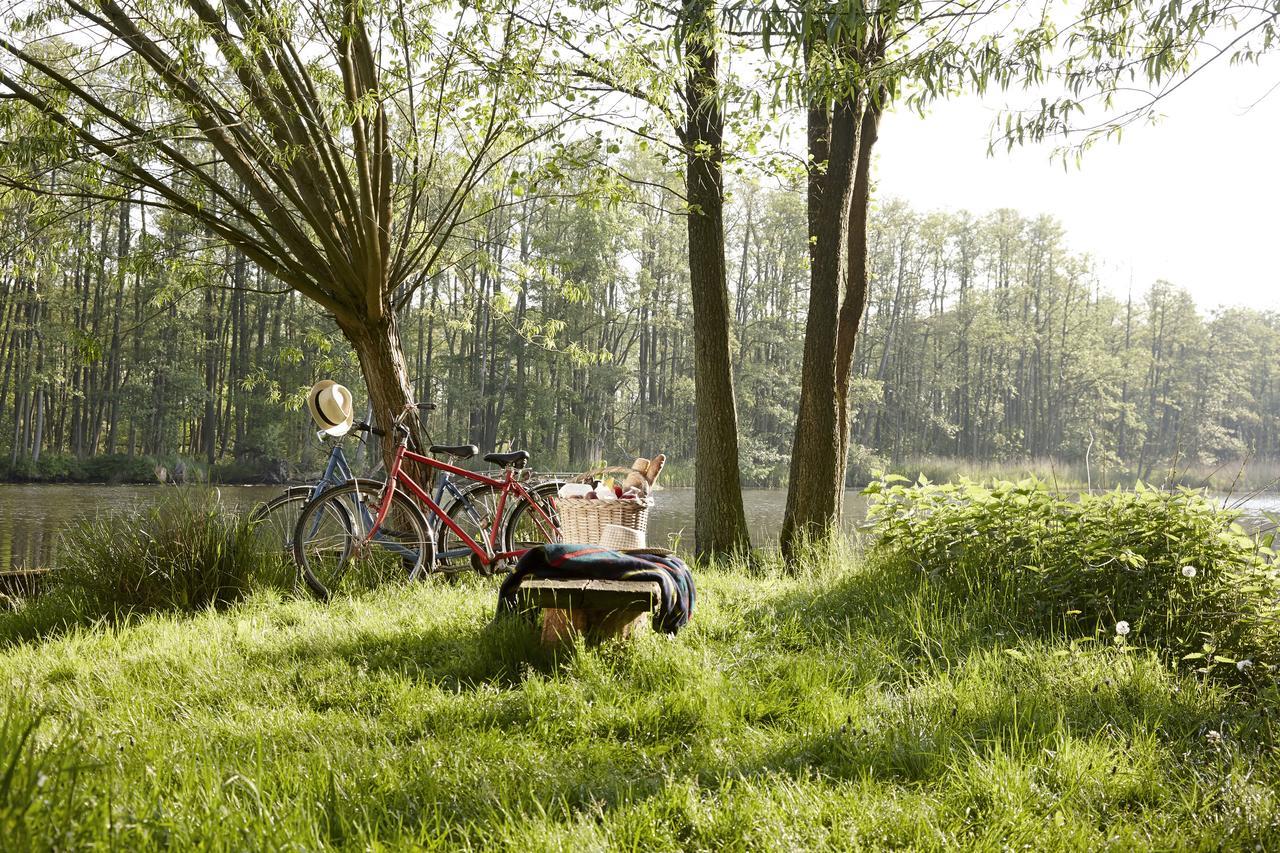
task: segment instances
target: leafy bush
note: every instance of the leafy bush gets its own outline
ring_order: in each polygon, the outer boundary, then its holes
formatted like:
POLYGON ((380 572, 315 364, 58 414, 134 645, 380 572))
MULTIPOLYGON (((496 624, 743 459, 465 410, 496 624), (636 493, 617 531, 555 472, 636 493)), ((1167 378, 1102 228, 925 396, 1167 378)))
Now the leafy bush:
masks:
POLYGON ((86 617, 158 610, 192 610, 225 605, 241 599, 256 585, 280 585, 293 577, 281 554, 261 549, 249 523, 223 505, 214 491, 181 489, 157 505, 128 510, 75 524, 64 535, 62 563, 53 571, 51 595, 62 596, 77 616, 86 617))
POLYGON ((31 482, 71 482, 150 483, 156 480, 155 470, 156 462, 152 457, 115 454, 94 456, 81 459, 69 454, 44 453, 36 463, 28 456, 20 457, 13 466, 6 461, 0 465, 0 480, 31 482))
POLYGON ((1280 663, 1275 653, 1280 624, 1280 591, 1269 541, 1252 538, 1236 523, 1237 513, 1224 510, 1200 494, 1185 489, 1167 492, 1145 487, 1072 498, 1050 491, 1042 481, 998 482, 988 487, 968 481, 945 485, 910 484, 900 477, 887 477, 869 486, 869 518, 883 550, 894 559, 910 561, 951 590, 965 595, 992 588, 1008 598, 1012 618, 1041 628, 1099 629, 1119 642, 1143 642, 1178 663, 1230 675, 1263 671, 1263 664, 1280 663))
POLYGON ((37 462, 29 456, 20 456, 12 465, 6 461, 0 470, 0 474, 5 480, 25 482, 44 481, 74 481, 82 479, 80 460, 73 456, 62 454, 44 453, 37 462))
POLYGON ((155 468, 155 461, 149 457, 131 456, 124 454, 112 454, 89 457, 82 461, 83 480, 90 482, 123 483, 151 483, 156 481, 155 468))

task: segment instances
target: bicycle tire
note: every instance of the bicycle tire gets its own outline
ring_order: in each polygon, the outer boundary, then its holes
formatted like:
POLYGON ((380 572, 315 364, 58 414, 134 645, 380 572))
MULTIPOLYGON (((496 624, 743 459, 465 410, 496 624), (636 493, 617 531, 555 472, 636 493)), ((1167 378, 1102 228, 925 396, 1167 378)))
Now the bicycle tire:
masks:
MULTIPOLYGON (((493 528, 493 516, 496 511, 499 490, 486 483, 476 483, 463 489, 445 506, 441 507, 445 514, 483 546, 488 540, 489 533, 493 528)), ((437 550, 436 563, 442 572, 455 573, 469 568, 481 575, 492 574, 491 568, 450 528, 442 520, 437 531, 437 550)))
POLYGON ((395 492, 386 518, 373 539, 366 541, 366 531, 377 511, 385 484, 359 479, 329 488, 304 508, 298 522, 294 539, 295 557, 308 588, 322 600, 328 600, 344 586, 350 587, 357 578, 371 585, 394 579, 414 580, 425 570, 430 571, 435 559, 435 537, 422 511, 409 495, 400 491, 395 492))
POLYGON ((312 486, 294 486, 269 501, 259 504, 249 513, 248 520, 254 527, 254 537, 260 546, 287 554, 290 560, 294 560, 293 537, 298 518, 306 502, 310 500, 314 490, 312 486))
MULTIPOLYGON (((509 552, 531 548, 543 544, 549 544, 560 541, 558 514, 554 506, 554 499, 558 494, 561 483, 553 480, 539 483, 531 487, 526 487, 533 502, 537 504, 548 517, 554 526, 554 535, 548 538, 542 528, 542 519, 535 514, 530 514, 530 501, 522 497, 518 498, 504 521, 502 535, 502 547, 504 551, 509 552), (521 528, 521 523, 526 521, 526 516, 531 527, 521 528)), ((506 566, 508 570, 513 566, 506 566)))

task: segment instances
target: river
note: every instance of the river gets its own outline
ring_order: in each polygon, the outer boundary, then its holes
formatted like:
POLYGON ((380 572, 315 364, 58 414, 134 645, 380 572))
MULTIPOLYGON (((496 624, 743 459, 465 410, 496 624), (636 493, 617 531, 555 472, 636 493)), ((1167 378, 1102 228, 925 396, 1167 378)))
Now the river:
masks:
MULTIPOLYGON (((60 531, 77 520, 141 504, 150 504, 164 497, 169 486, 54 485, 0 485, 0 571, 57 565, 60 531)), ((694 495, 692 488, 672 488, 655 493, 656 505, 650 516, 649 543, 685 550, 692 546, 694 495)), ((752 489, 744 490, 744 504, 753 541, 758 546, 771 544, 779 531, 785 503, 784 490, 752 489)), ((280 486, 222 486, 217 488, 223 500, 236 509, 244 510, 279 493, 280 486)), ((1239 503, 1247 517, 1259 518, 1264 511, 1280 512, 1280 493, 1270 493, 1239 503)), ((846 492, 845 519, 850 528, 865 519, 866 499, 855 491, 846 492)))

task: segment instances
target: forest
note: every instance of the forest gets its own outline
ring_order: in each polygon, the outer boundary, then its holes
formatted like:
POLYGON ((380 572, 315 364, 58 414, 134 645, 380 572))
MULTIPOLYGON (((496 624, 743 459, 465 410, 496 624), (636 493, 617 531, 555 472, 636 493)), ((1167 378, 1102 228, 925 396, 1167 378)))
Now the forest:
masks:
POLYGON ((1158 115, 1162 100, 1209 62, 1257 62, 1276 42, 1275 10, 1204 0, 1193 9, 1095 0, 1083 11, 1031 12, 1008 0, 851 2, 548 3, 543 0, 337 4, 127 0, 14 2, 0 44, 0 222, 5 238, 0 429, 8 436, 8 476, 123 479, 196 460, 215 479, 308 468, 314 447, 296 413, 302 388, 329 373, 361 387, 377 424, 427 398, 444 406, 437 422, 410 428, 490 447, 528 445, 545 466, 575 469, 662 448, 685 466, 695 487, 698 552, 725 557, 750 546, 741 486, 786 483, 783 553, 839 525, 845 484, 912 455, 977 460, 1052 459, 1124 469, 1142 479, 1184 460, 1213 465, 1269 453, 1267 352, 1249 352, 1250 381, 1226 390, 1205 373, 1258 338, 1220 332, 1241 318, 1202 319, 1178 292, 1158 282, 1117 297, 1038 211, 947 216, 903 209, 875 184, 881 119, 897 110, 921 112, 961 92, 1015 96, 991 131, 991 147, 1059 140, 1063 161, 1158 115), (1207 39, 1231 35, 1219 51, 1204 50, 1207 39))
MULTIPOLYGON (((1108 282, 1048 213, 920 211, 890 197, 874 207, 869 235, 870 287, 853 361, 854 411, 849 483, 929 457, 982 462, 1049 458, 1159 480, 1165 470, 1276 459, 1280 452, 1280 317, 1253 308, 1204 309, 1171 282, 1108 282)), ((6 254, 0 281, 0 470, 9 479, 152 479, 154 465, 182 459, 218 479, 253 480, 274 471, 309 472, 321 454, 301 400, 312 381, 331 375, 359 389, 360 369, 330 317, 297 293, 280 287, 245 255, 144 204, 142 196, 76 209, 8 193, 0 222, 6 254)), ((490 214, 467 249, 468 263, 434 276, 398 314, 417 397, 440 404, 428 427, 436 440, 529 449, 544 469, 576 470, 661 449, 688 465, 696 451, 687 249, 682 232, 661 211, 674 201, 659 188, 623 204, 536 199, 490 214)), ((743 484, 784 486, 796 412, 808 283, 803 194, 800 187, 741 180, 729 182, 726 239, 743 484)), ((661 188, 673 178, 634 149, 619 166, 661 188)))

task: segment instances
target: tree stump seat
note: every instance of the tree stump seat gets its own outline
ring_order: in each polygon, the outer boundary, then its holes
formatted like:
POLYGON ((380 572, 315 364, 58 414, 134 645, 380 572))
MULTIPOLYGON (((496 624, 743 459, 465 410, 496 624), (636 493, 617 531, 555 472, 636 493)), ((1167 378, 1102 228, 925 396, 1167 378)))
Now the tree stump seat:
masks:
POLYGON ((522 610, 542 610, 541 642, 548 647, 572 642, 575 635, 582 635, 588 642, 598 643, 608 639, 629 637, 635 628, 661 601, 661 585, 655 581, 631 581, 596 579, 528 579, 522 583, 519 592, 522 610))

